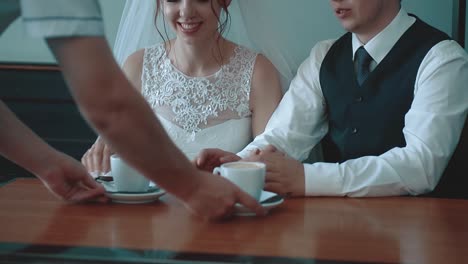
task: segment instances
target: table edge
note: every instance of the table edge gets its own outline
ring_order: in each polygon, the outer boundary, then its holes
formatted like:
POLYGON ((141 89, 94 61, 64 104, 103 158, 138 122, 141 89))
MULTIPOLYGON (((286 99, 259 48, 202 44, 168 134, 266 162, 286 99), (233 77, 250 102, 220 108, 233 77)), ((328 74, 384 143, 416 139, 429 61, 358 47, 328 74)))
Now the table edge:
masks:
MULTIPOLYGON (((67 260, 67 263, 78 264, 88 263, 98 261, 102 263, 170 263, 179 264, 184 263, 213 264, 236 263, 275 263, 279 264, 284 263, 307 263, 322 264, 335 264, 339 263, 348 264, 376 263, 372 262, 338 260, 311 259, 290 257, 262 256, 238 255, 231 254, 190 252, 149 249, 145 250, 128 248, 115 248, 87 246, 71 246, 36 244, 31 244, 8 242, 0 242, 0 264, 3 260, 15 263, 28 263, 32 260, 39 261, 47 261, 47 263, 61 263, 60 261, 67 260), (129 258, 124 256, 125 253, 129 254, 129 258), (162 257, 156 260, 154 256, 162 257), (114 256, 110 255, 112 252, 114 256)), ((395 264, 395 262, 384 262, 387 264, 395 264)))

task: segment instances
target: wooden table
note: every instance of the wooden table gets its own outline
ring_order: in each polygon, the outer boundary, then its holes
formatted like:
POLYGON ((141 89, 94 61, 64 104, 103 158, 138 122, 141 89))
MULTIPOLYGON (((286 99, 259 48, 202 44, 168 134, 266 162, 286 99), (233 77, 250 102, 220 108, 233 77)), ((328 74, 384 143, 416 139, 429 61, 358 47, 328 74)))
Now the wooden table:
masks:
POLYGON ((349 198, 312 198, 290 199, 270 212, 267 217, 238 217, 222 222, 203 222, 191 216, 182 205, 168 195, 163 196, 162 201, 149 204, 132 205, 116 204, 67 204, 53 197, 37 179, 18 179, 0 188, 0 263, 26 263, 35 260, 41 263, 240 263, 468 263, 468 200, 458 200, 404 197, 355 199, 349 198))

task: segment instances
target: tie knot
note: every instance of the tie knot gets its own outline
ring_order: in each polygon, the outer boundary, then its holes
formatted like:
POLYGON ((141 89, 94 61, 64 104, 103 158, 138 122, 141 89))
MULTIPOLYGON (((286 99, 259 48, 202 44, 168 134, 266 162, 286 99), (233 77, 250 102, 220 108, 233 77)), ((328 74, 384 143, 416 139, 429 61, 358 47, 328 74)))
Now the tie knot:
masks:
POLYGON ((362 45, 360 48, 358 48, 355 55, 358 68, 363 67, 364 67, 368 68, 372 59, 372 58, 362 45))

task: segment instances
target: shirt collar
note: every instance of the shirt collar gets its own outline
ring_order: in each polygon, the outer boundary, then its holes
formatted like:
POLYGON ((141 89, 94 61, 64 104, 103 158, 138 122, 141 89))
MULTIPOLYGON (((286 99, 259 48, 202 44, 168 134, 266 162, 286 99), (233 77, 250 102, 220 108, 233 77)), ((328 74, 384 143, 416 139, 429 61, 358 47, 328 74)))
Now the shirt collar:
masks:
POLYGON ((353 62, 354 60, 354 55, 356 51, 359 47, 363 46, 376 63, 379 64, 385 57, 400 38, 413 24, 417 20, 413 17, 408 15, 408 14, 402 7, 399 12, 389 25, 374 37, 365 45, 361 43, 356 34, 352 33, 353 62))

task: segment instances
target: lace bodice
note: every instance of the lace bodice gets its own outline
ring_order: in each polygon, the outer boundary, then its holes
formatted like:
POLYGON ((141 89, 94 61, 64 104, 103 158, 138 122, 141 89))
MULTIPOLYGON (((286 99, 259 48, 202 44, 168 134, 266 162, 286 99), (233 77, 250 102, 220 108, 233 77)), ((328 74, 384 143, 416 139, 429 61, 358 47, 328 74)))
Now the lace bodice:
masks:
POLYGON ((225 122, 229 120, 250 117, 249 100, 251 81, 255 59, 257 54, 241 46, 237 46, 228 63, 224 65, 214 74, 204 77, 190 77, 178 70, 171 62, 162 43, 145 49, 142 74, 142 93, 158 116, 164 118, 183 129, 194 137, 196 133, 205 128, 225 122))

